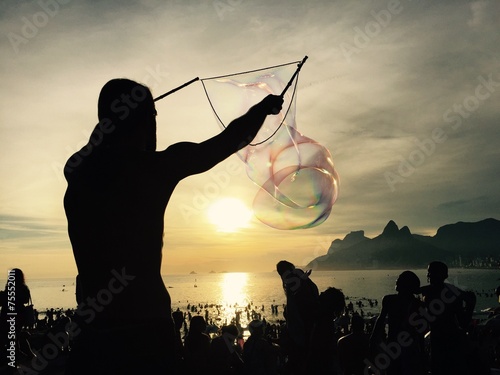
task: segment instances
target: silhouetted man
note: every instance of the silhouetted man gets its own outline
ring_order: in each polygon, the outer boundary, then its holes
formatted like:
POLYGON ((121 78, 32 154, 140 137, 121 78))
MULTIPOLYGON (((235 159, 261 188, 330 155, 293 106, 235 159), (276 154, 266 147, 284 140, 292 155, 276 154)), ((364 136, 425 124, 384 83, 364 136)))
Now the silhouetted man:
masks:
POLYGON ((307 374, 315 374, 319 375, 328 374, 337 374, 339 371, 339 360, 337 342, 340 337, 336 328, 336 323, 345 311, 345 297, 342 291, 334 287, 328 287, 325 291, 321 292, 318 299, 319 302, 318 309, 314 317, 314 323, 311 334, 307 357, 307 374))
POLYGON ((414 295, 420 293, 420 280, 414 272, 406 270, 400 274, 396 282, 396 288, 397 294, 390 294, 383 297, 381 311, 377 319, 371 335, 371 347, 380 354, 385 352, 380 345, 382 343, 385 348, 390 348, 393 350, 392 355, 387 367, 387 375, 410 375, 425 374, 423 363, 425 363, 424 348, 424 332, 419 332, 412 323, 418 316, 420 310, 423 309, 422 302, 414 295), (387 340, 384 340, 386 323, 388 325, 387 340))
POLYGON ((473 292, 465 292, 455 286, 444 282, 448 277, 448 266, 441 261, 433 261, 428 266, 427 276, 429 285, 420 288, 426 308, 426 312, 424 316, 430 324, 431 358, 431 371, 433 375, 452 374, 470 374, 472 369, 467 367, 470 363, 466 357, 468 351, 467 344, 466 329, 471 321, 476 299, 473 292))
POLYGON ((275 108, 281 109, 282 97, 270 95, 254 106, 243 116, 231 122, 224 131, 212 138, 200 143, 183 142, 175 144, 162 151, 156 152, 156 112, 152 95, 147 87, 126 79, 113 79, 102 88, 98 103, 99 124, 95 127, 88 144, 68 160, 64 171, 68 184, 64 202, 68 223, 68 230, 79 275, 79 307, 77 314, 79 329, 68 370, 68 374, 108 374, 173 373, 175 340, 170 297, 160 275, 164 225, 164 212, 176 185, 185 177, 206 171, 251 142, 267 117, 275 108))
POLYGON ((283 344, 288 357, 285 373, 292 374, 304 372, 306 368, 308 352, 310 345, 311 336, 316 319, 319 307, 319 292, 315 283, 309 278, 310 272, 303 272, 285 259, 277 263, 276 269, 282 280, 284 290, 286 297, 286 306, 284 314, 286 321, 286 333, 283 344))
POLYGON ((369 336, 365 333, 364 328, 365 324, 363 319, 359 314, 354 314, 351 319, 351 333, 350 333, 338 339, 338 352, 339 364, 344 374, 355 375, 364 375, 365 371, 365 360, 370 356, 369 343, 369 336))

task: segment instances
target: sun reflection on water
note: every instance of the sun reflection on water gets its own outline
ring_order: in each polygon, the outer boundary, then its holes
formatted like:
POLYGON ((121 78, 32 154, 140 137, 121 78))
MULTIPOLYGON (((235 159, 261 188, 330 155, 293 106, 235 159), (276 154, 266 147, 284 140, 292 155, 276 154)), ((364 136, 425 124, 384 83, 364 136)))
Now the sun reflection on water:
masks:
POLYGON ((226 273, 221 277, 219 286, 220 288, 220 302, 221 310, 218 310, 218 316, 216 320, 219 325, 225 325, 233 323, 240 327, 245 328, 249 321, 249 308, 252 309, 251 303, 248 293, 248 277, 247 273, 226 273))
POLYGON ((247 273, 226 273, 221 281, 222 303, 226 305, 236 305, 242 307, 246 306, 249 302, 246 289, 247 283, 247 273))

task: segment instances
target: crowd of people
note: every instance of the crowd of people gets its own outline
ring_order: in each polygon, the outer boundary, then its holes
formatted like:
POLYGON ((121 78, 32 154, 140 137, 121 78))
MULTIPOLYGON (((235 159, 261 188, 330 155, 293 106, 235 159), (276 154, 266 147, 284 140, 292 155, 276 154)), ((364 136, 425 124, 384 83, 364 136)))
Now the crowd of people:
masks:
MULTIPOLYGON (((489 374, 490 368, 499 368, 500 330, 500 310, 492 310, 490 318, 483 324, 477 326, 472 316, 475 304, 475 295, 445 282, 448 272, 446 265, 438 261, 428 264, 428 285, 421 286, 419 278, 411 271, 402 271, 395 283, 396 294, 387 294, 382 300, 380 314, 374 317, 363 317, 353 306, 362 307, 361 300, 353 304, 339 289, 332 287, 320 292, 309 274, 287 261, 280 261, 277 267, 287 302, 281 306, 282 314, 275 322, 266 321, 264 306, 254 309, 248 306, 247 318, 252 320, 243 327, 237 315, 227 324, 217 327, 207 313, 206 305, 188 305, 184 311, 178 309, 172 313, 175 330, 175 347, 169 367, 176 374, 336 374, 340 375, 383 374, 438 374, 489 374)), ((16 349, 17 364, 28 368, 41 367, 45 374, 63 374, 76 336, 68 327, 74 322, 78 322, 77 310, 50 309, 33 325, 24 320, 22 312, 30 300, 30 293, 21 270, 15 270, 20 298, 16 307, 20 317, 16 325, 17 343, 16 349), (48 356, 46 348, 55 343, 59 345, 56 355, 48 356)), ((1 327, 4 353, 8 353, 7 333, 8 285, 1 295, 1 327)), ((7 356, 3 356, 2 369, 9 370, 7 356)), ((274 318, 279 306, 271 305, 271 314, 274 318)), ((500 286, 495 292, 500 297, 500 286)), ((377 301, 369 300, 375 306, 377 301)))

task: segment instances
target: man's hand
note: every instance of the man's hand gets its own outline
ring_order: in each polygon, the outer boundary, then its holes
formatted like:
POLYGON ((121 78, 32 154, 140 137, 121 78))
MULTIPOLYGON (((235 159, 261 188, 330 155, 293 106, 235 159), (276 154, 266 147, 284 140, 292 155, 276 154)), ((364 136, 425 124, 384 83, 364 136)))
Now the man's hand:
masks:
POLYGON ((281 110, 282 109, 283 101, 284 101, 282 96, 274 95, 267 95, 261 102, 262 105, 267 115, 274 114, 274 115, 278 114, 281 110))

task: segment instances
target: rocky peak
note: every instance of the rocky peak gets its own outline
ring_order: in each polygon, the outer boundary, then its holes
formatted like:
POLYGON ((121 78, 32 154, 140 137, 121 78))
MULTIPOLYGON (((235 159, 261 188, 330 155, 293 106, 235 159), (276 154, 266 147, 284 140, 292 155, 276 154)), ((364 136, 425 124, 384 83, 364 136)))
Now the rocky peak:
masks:
POLYGON ((399 229, 396 223, 392 220, 390 220, 384 229, 382 233, 382 236, 394 236, 398 235, 399 231, 399 229))
POLYGON ((412 237, 412 235, 408 226, 403 226, 399 231, 400 236, 403 237, 412 237))
POLYGON ((367 239, 364 235, 364 230, 359 230, 361 231, 353 231, 346 235, 344 239, 343 240, 344 246, 354 244, 364 240, 367 239))

